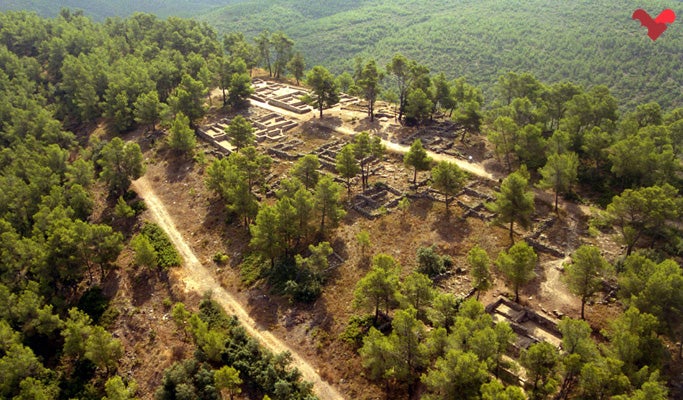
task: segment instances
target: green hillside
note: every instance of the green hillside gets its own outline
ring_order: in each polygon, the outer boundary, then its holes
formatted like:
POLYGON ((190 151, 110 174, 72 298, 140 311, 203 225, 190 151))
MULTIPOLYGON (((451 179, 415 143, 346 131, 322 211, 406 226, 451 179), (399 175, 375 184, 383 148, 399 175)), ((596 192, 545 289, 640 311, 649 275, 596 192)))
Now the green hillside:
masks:
POLYGON ((135 12, 145 12, 155 14, 162 17, 173 15, 191 17, 215 8, 236 3, 244 0, 201 0, 197 1, 185 0, 116 0, 112 1, 102 0, 3 0, 0 4, 0 11, 11 10, 27 10, 34 11, 43 16, 49 17, 57 15, 62 8, 78 9, 83 10, 85 14, 97 20, 112 16, 127 16, 135 12))
POLYGON ((674 9, 680 18, 655 42, 651 41, 640 23, 631 19, 632 11, 644 5, 637 1, 590 1, 570 0, 561 2, 538 0, 437 0, 428 2, 412 0, 379 0, 320 2, 309 0, 257 0, 234 4, 199 16, 222 32, 243 31, 249 38, 266 28, 271 31, 282 30, 296 42, 296 47, 305 54, 309 65, 320 64, 328 66, 336 73, 351 69, 354 56, 375 57, 383 66, 396 51, 426 64, 434 71, 445 71, 449 77, 463 76, 489 90, 500 74, 509 70, 533 72, 542 81, 552 82, 568 79, 586 85, 606 84, 627 108, 648 101, 657 101, 665 107, 683 106, 683 27, 680 22, 683 11, 680 1, 651 1, 645 8, 654 15, 668 7, 674 9))

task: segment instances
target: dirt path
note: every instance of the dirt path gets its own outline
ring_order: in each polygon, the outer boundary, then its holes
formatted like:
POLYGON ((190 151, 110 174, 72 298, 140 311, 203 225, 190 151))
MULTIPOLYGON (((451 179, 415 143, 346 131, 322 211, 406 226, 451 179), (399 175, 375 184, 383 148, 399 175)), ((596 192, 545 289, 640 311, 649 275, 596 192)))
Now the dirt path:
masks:
MULTIPOLYGON (((467 172, 486 179, 493 179, 493 175, 486 171, 482 165, 476 163, 470 162, 448 155, 435 153, 431 151, 427 151, 428 155, 435 161, 446 161, 454 163, 467 172)), ((314 120, 317 111, 310 112, 306 114, 297 114, 250 98, 250 104, 271 111, 302 121, 314 120)), ((410 146, 403 145, 383 139, 382 142, 389 151, 404 154, 409 151, 410 146)), ((325 121, 318 120, 319 124, 335 131, 335 132, 347 135, 355 135, 359 132, 345 126, 331 126, 325 123, 325 121)), ((341 110, 338 105, 331 110, 341 111, 341 110)))
MULTIPOLYGON (((463 170, 474 175, 487 179, 493 179, 493 177, 490 173, 486 171, 482 165, 472 162, 468 162, 459 158, 443 154, 435 153, 431 151, 427 150, 427 154, 435 161, 446 161, 454 163, 463 170)), ((393 151, 403 154, 407 153, 411 147, 384 140, 381 140, 387 149, 393 151)))
MULTIPOLYGON (((431 151, 427 151, 428 155, 435 161, 446 161, 454 163, 469 173, 485 179, 493 179, 492 174, 486 171, 484 167, 480 164, 463 160, 449 155, 435 153, 431 151)), ((317 110, 304 114, 299 114, 262 102, 250 98, 249 101, 251 105, 277 113, 302 122, 316 119, 317 115, 317 110)), ((383 139, 382 142, 389 151, 404 154, 409 151, 409 146, 403 145, 383 139)), ((353 129, 343 126, 330 126, 323 121, 319 121, 319 123, 339 133, 349 135, 354 135, 358 133, 353 129)), ((346 112, 342 110, 340 104, 326 111, 329 115, 330 112, 336 111, 342 114, 346 112)), ((220 89, 215 89, 212 93, 213 97, 220 98, 222 95, 220 89)), ((364 112, 359 114, 365 115, 364 112)))
POLYGON ((321 378, 313 367, 284 343, 274 336, 271 332, 256 324, 239 302, 218 283, 212 275, 207 267, 203 266, 175 226, 173 220, 162 201, 157 197, 147 178, 144 176, 133 183, 133 188, 144 200, 155 222, 166 232, 185 262, 180 273, 188 291, 195 291, 201 294, 207 291, 211 291, 214 299, 224 308, 227 313, 237 316, 249 334, 259 340, 260 343, 270 350, 276 353, 287 351, 292 355, 292 363, 302 374, 304 379, 313 383, 315 392, 321 400, 339 400, 343 398, 337 390, 321 378))
MULTIPOLYGON (((464 170, 474 175, 487 179, 493 179, 492 175, 486 171, 482 165, 465 161, 453 156, 437 153, 427 150, 427 154, 435 161, 446 161, 454 163, 464 170)), ((400 144, 383 139, 381 139, 382 143, 386 146, 387 150, 402 154, 408 153, 410 146, 400 144)), ((322 122, 319 123, 342 134, 353 135, 359 133, 354 130, 343 126, 339 127, 329 126, 322 122)))

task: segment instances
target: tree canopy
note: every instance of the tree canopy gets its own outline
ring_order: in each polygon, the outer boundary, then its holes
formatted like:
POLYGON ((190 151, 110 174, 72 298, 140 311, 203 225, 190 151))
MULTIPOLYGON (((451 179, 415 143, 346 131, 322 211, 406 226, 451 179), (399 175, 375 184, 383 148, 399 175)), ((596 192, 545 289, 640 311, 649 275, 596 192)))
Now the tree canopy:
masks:
POLYGON ((331 107, 339 102, 339 94, 334 77, 325 67, 319 66, 315 66, 306 74, 306 84, 312 89, 312 95, 305 99, 314 106, 319 110, 320 119, 323 117, 323 109, 331 107))
POLYGON ((531 214, 534 210, 534 194, 529 188, 529 175, 525 167, 507 176, 503 181, 500 187, 500 191, 496 195, 496 200, 492 203, 486 205, 492 211, 496 213, 496 221, 503 223, 509 223, 509 229, 510 239, 513 240, 514 226, 515 221, 525 228, 528 228, 531 223, 531 214))

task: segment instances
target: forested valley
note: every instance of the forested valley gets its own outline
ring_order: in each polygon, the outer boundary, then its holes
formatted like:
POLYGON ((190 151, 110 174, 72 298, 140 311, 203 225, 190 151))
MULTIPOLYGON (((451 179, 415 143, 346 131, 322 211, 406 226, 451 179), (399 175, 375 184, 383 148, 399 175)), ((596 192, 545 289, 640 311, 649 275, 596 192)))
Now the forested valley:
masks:
POLYGON ((683 94, 680 90, 683 74, 681 52, 683 45, 683 32, 679 29, 668 29, 665 40, 657 41, 655 45, 643 37, 631 15, 635 9, 643 7, 655 15, 667 7, 678 11, 680 1, 648 1, 647 5, 637 1, 566 1, 562 2, 509 0, 501 1, 440 0, 427 2, 411 0, 399 1, 378 0, 321 2, 294 0, 263 1, 239 2, 198 16, 221 32, 240 31, 250 38, 266 28, 273 32, 281 30, 290 36, 312 65, 324 65, 336 73, 353 69, 353 57, 374 58, 384 65, 398 52, 422 62, 433 71, 444 72, 449 79, 462 77, 482 88, 489 99, 494 94, 496 77, 510 70, 530 72, 546 83, 568 80, 584 86, 607 85, 622 107, 630 109, 641 103, 656 101, 666 107, 683 106, 683 94))
POLYGON ((202 0, 198 1, 184 0, 121 0, 117 1, 95 0, 31 0, 28 5, 26 0, 5 0, 0 6, 0 11, 10 11, 31 10, 44 17, 53 17, 59 14, 64 7, 74 10, 80 10, 89 17, 101 21, 109 17, 126 17, 136 12, 150 13, 162 17, 174 16, 189 17, 221 7, 242 1, 243 0, 202 0))
MULTIPOLYGON (((303 379, 290 354, 270 352, 208 293, 191 293, 183 288, 182 259, 165 230, 153 222, 145 198, 130 185, 143 178, 164 193, 169 211, 189 227, 182 231, 225 289, 240 292, 246 308, 313 364, 321 379, 337 387, 344 398, 475 399, 667 399, 682 395, 683 286, 682 255, 683 111, 680 99, 680 30, 672 29, 654 45, 643 34, 618 38, 635 43, 628 54, 647 81, 619 79, 624 74, 635 74, 617 51, 615 32, 591 33, 609 35, 617 58, 584 61, 568 52, 556 56, 585 66, 573 71, 515 46, 508 49, 518 62, 502 59, 484 65, 465 58, 455 41, 430 41, 420 30, 492 45, 485 33, 439 33, 413 19, 422 6, 412 2, 337 2, 323 13, 314 2, 300 2, 300 15, 342 28, 341 16, 380 21, 379 12, 395 15, 388 40, 411 37, 411 42, 339 53, 335 49, 373 32, 361 23, 341 38, 311 24, 321 34, 316 41, 296 32, 307 24, 284 26, 291 1, 236 4, 235 18, 217 24, 141 13, 94 22, 81 11, 62 9, 54 19, 23 11, 0 13, 0 327, 0 397, 11 399, 334 399, 303 379), (307 94, 295 100, 312 108, 288 134, 303 150, 294 157, 256 133, 255 79, 306 88, 307 94), (513 319, 483 306, 494 299, 509 309, 553 313, 558 322, 549 340, 539 340, 513 319), (229 118, 223 133, 232 149, 221 154, 196 134, 229 118), (368 217, 357 204, 376 202, 371 191, 396 192, 397 200, 368 217), (439 47, 440 59, 411 51, 439 47), (354 105, 341 105, 343 95, 359 99, 354 105), (559 276, 547 294, 551 274, 559 276)), ((437 27, 466 26, 495 33, 496 19, 479 19, 481 25, 454 22, 442 11, 437 27)), ((486 2, 463 2, 462 16, 486 2)), ((517 17, 508 20, 514 30, 530 26, 517 17)), ((487 6, 520 11, 513 1, 487 6)), ((591 52, 576 36, 570 48, 591 52)))

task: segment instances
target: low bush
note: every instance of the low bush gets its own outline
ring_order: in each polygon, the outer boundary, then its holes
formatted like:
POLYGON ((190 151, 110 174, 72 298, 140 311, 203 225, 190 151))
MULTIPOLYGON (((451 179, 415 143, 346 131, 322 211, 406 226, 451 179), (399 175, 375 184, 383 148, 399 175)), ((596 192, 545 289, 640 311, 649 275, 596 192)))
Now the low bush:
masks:
POLYGON ((166 233, 157 225, 153 223, 145 223, 140 233, 145 236, 150 242, 154 248, 157 254, 157 262, 158 266, 164 269, 180 265, 182 261, 179 254, 174 247, 166 233))

